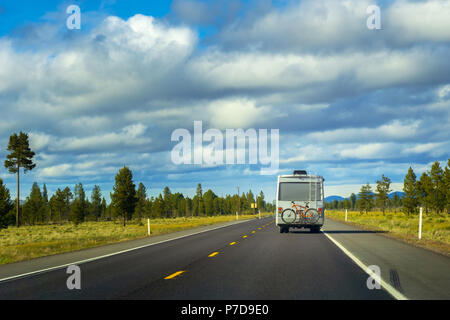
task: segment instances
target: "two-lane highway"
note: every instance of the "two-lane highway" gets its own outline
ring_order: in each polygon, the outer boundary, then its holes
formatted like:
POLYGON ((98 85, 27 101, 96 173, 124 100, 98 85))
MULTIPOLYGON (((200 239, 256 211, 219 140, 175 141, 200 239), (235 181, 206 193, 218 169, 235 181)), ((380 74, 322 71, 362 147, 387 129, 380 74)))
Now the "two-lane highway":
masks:
POLYGON ((81 290, 68 290, 66 284, 68 276, 65 268, 1 282, 0 287, 0 299, 393 299, 385 290, 368 290, 366 283, 369 276, 322 233, 314 234, 307 231, 293 231, 287 234, 280 234, 273 222, 273 217, 238 224, 158 244, 97 260, 81 264, 81 290))

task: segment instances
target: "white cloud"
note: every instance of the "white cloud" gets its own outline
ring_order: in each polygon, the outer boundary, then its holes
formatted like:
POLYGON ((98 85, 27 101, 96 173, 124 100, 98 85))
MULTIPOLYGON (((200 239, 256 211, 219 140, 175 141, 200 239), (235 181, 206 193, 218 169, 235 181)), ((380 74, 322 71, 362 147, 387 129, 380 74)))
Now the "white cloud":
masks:
POLYGON ((273 51, 309 51, 324 52, 338 50, 347 51, 377 48, 391 46, 401 46, 415 44, 422 41, 444 43, 450 41, 450 23, 448 18, 450 10, 449 2, 445 0, 411 1, 400 0, 394 1, 381 8, 381 15, 382 31, 376 31, 368 30, 366 26, 367 15, 366 10, 369 5, 373 5, 374 1, 358 0, 304 0, 297 3, 290 4, 285 8, 272 10, 256 18, 250 15, 230 25, 221 32, 220 39, 226 45, 233 48, 242 47, 256 48, 273 51))
POLYGON ((415 42, 423 40, 429 41, 446 42, 450 41, 450 2, 446 0, 411 1, 399 0, 387 9, 387 24, 390 29, 394 30, 398 33, 397 40, 407 42, 415 42))
POLYGON ((41 133, 37 133, 31 132, 29 135, 30 146, 32 150, 37 151, 39 151, 47 146, 48 146, 51 141, 51 136, 46 134, 41 133))
POLYGON ((421 122, 419 120, 412 122, 404 122, 397 120, 395 120, 390 123, 384 124, 376 128, 345 128, 327 131, 320 131, 311 133, 307 135, 307 138, 323 143, 328 143, 333 142, 337 143, 348 142, 361 142, 388 141, 395 141, 412 138, 416 135, 421 122))
POLYGON ((143 135, 146 130, 146 126, 139 124, 135 124, 123 128, 121 132, 118 133, 112 132, 99 135, 94 135, 87 137, 77 138, 79 137, 65 138, 61 139, 55 138, 56 142, 54 147, 50 148, 54 151, 75 151, 100 150, 122 148, 151 145, 152 139, 143 135))
POLYGON ((423 144, 418 144, 404 150, 405 153, 419 154, 422 153, 430 153, 436 156, 439 156, 444 155, 447 153, 446 144, 444 143, 425 143, 423 144))
POLYGON ((208 111, 210 115, 211 122, 213 127, 222 129, 233 128, 247 128, 251 127, 257 123, 260 122, 263 117, 272 112, 270 107, 264 106, 256 106, 255 102, 247 99, 225 99, 223 100, 217 100, 210 103, 208 107, 208 111))
POLYGON ((73 167, 69 164, 58 164, 60 165, 51 166, 44 168, 40 170, 39 176, 44 177, 54 177, 71 176, 74 172, 70 169, 73 167))

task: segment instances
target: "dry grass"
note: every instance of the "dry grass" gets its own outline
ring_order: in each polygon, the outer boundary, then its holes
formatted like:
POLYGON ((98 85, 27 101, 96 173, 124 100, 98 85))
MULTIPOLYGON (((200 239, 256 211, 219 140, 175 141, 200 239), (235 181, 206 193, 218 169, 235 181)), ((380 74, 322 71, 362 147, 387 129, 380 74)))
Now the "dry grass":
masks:
MULTIPOLYGON (((427 215, 423 214, 422 235, 422 240, 418 239, 419 215, 407 215, 402 212, 387 212, 384 216, 381 211, 370 212, 366 215, 359 212, 348 211, 348 223, 361 227, 365 229, 384 231, 389 232, 385 235, 403 240, 414 245, 427 248, 449 256, 450 256, 450 217, 447 215, 437 215, 433 214, 427 215)), ((345 221, 345 211, 326 210, 326 215, 331 218, 341 221, 345 221)))
MULTIPOLYGON (((54 225, 23 226, 19 228, 13 227, 0 230, 0 264, 5 264, 50 255, 88 248, 119 242, 147 237, 147 224, 141 225, 135 222, 131 222, 124 228, 120 221, 114 222, 87 222, 76 226, 72 224, 54 225)), ((152 236, 174 232, 196 227, 231 221, 236 219, 234 215, 224 215, 226 216, 203 217, 164 219, 155 219, 151 220, 151 228, 152 236)), ((238 217, 242 220, 256 218, 252 214, 238 217)))

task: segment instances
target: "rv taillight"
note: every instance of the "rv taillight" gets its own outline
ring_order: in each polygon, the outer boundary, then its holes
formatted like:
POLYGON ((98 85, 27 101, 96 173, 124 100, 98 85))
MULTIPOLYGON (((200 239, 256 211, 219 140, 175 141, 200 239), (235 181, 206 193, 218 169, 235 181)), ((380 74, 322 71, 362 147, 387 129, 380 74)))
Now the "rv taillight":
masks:
POLYGON ((322 213, 322 208, 318 208, 319 215, 320 214, 322 213))
POLYGON ((278 213, 280 213, 281 215, 283 208, 279 207, 278 209, 278 213))

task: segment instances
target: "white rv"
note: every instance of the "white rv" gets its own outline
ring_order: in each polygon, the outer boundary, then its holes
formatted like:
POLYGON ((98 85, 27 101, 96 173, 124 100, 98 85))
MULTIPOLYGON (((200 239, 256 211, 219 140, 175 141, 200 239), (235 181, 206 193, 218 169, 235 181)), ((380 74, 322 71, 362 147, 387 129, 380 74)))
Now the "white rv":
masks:
POLYGON ((302 170, 297 170, 291 175, 284 175, 278 176, 276 207, 276 224, 280 229, 280 233, 288 233, 290 228, 309 228, 311 232, 319 232, 324 222, 324 196, 323 187, 324 177, 315 175, 308 175, 306 171, 302 170))

